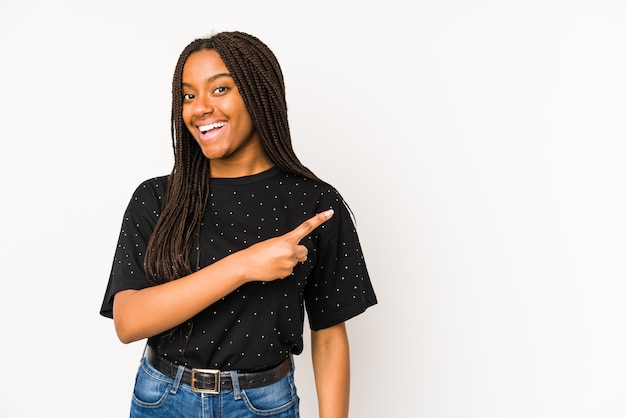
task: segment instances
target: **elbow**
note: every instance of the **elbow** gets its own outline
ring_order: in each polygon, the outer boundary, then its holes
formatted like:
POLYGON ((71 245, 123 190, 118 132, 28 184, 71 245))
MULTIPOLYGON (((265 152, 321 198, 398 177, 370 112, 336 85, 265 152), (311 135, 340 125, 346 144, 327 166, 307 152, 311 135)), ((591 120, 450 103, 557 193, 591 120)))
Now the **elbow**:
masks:
POLYGON ((139 339, 135 339, 129 336, 128 336, 118 333, 118 339, 124 344, 129 344, 138 340, 139 339))
POLYGON ((118 338, 123 344, 128 344, 139 340, 141 338, 137 338, 127 325, 124 324, 124 321, 114 319, 115 326, 115 330, 118 338))
POLYGON ((133 290, 127 290, 118 293, 115 295, 113 303, 113 319, 116 333, 119 340, 124 344, 128 344, 140 340, 142 337, 138 335, 138 330, 133 325, 133 318, 132 309, 130 312, 128 308, 129 305, 128 300, 129 296, 137 292, 133 290))
POLYGON ((131 339, 121 337, 118 335, 119 340, 124 344, 131 344, 129 343, 136 341, 131 339))

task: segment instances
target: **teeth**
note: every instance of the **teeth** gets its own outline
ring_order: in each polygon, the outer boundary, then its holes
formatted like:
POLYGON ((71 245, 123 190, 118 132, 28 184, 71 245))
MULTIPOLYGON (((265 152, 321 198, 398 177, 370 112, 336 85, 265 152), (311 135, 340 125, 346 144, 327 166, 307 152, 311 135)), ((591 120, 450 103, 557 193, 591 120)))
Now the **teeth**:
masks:
POLYGON ((199 130, 203 133, 205 133, 213 129, 225 126, 226 124, 226 122, 217 122, 207 125, 199 126, 199 130))

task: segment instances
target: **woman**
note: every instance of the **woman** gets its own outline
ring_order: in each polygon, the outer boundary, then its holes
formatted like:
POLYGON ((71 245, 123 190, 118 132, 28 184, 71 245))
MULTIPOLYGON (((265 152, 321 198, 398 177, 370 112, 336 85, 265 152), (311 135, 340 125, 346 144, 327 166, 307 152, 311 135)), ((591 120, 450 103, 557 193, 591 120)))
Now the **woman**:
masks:
POLYGON ((311 346, 320 417, 347 417, 349 397, 349 346, 344 322, 377 303, 350 214, 338 191, 303 166, 291 147, 283 75, 274 54, 258 38, 242 32, 224 32, 191 42, 181 54, 174 72, 172 91, 172 136, 175 160, 172 174, 147 180, 137 187, 125 213, 101 314, 113 318, 118 337, 124 344, 147 338, 147 346, 138 371, 131 406, 131 417, 250 416, 299 417, 292 356, 302 352, 305 308, 311 330, 311 346))

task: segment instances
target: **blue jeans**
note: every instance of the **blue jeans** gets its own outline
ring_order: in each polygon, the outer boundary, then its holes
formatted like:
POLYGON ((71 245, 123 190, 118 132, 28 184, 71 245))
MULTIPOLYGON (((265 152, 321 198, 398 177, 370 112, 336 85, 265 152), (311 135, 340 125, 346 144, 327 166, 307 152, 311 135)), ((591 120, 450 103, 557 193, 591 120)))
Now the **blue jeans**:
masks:
POLYGON ((146 359, 142 358, 137 374, 132 398, 130 416, 132 418, 152 417, 183 418, 233 418, 256 417, 289 418, 299 418, 299 402, 294 381, 294 371, 293 367, 287 375, 279 381, 264 387, 248 389, 240 389, 236 376, 236 372, 230 372, 233 382, 233 390, 223 391, 218 394, 206 394, 193 392, 190 386, 180 382, 180 377, 173 379, 155 369, 146 359))

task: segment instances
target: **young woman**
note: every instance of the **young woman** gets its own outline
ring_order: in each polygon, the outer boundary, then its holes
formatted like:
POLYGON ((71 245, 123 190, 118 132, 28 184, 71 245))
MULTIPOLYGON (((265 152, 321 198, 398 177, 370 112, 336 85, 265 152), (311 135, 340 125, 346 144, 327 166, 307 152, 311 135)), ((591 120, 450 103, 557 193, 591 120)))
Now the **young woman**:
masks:
POLYGON ((181 54, 174 73, 172 89, 172 137, 175 160, 171 175, 148 179, 135 190, 125 213, 101 314, 113 318, 118 337, 124 344, 147 338, 146 349, 138 370, 131 406, 131 417, 299 417, 292 356, 302 352, 305 309, 311 331, 311 347, 320 417, 347 417, 349 397, 349 350, 345 322, 377 303, 350 212, 337 189, 318 178, 298 160, 292 148, 283 77, 278 61, 268 47, 256 37, 240 32, 224 32, 191 42, 181 54))

